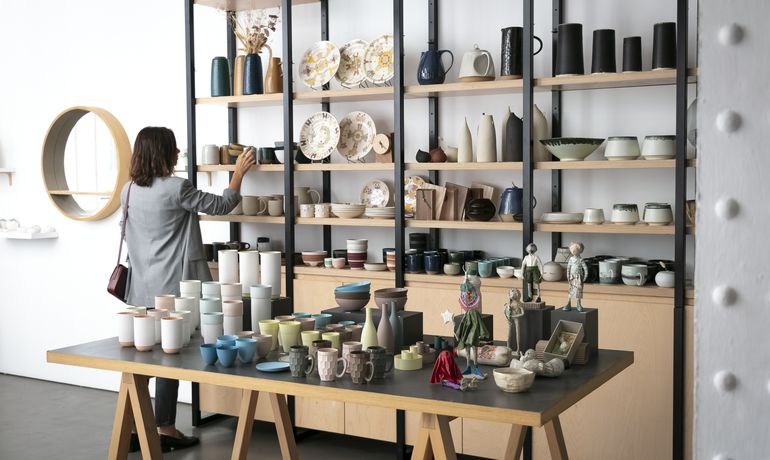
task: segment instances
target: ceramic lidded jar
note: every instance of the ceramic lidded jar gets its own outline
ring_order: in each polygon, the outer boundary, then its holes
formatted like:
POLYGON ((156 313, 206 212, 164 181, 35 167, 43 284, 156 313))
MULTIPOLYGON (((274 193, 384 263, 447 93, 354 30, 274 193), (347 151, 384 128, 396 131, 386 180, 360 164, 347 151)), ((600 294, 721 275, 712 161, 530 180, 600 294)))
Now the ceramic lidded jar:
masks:
POLYGON ((494 122, 492 115, 483 114, 479 122, 477 133, 477 162, 497 162, 496 137, 494 122))

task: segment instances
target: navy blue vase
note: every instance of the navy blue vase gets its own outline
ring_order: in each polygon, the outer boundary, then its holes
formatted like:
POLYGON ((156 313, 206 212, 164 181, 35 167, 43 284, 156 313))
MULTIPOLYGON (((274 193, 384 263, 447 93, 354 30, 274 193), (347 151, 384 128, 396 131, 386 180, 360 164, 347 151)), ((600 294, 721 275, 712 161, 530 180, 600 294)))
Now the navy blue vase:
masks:
POLYGON ((261 58, 258 54, 247 54, 244 63, 243 84, 243 95, 263 94, 263 74, 261 58))
POLYGON ((418 66, 418 82, 420 85, 435 84, 443 84, 446 74, 451 68, 454 60, 452 51, 447 50, 431 50, 422 52, 418 66), (448 53, 452 59, 448 68, 444 69, 442 59, 443 53, 448 53))

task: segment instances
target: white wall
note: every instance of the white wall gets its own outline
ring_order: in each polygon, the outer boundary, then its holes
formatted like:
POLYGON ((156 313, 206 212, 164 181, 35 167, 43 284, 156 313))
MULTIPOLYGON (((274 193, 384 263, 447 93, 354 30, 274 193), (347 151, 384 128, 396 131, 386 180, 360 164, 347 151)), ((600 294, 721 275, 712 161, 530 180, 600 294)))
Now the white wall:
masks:
MULTIPOLYGON (((183 2, 136 1, 127 3, 75 0, 63 3, 50 0, 34 2, 5 2, 0 21, 0 57, 6 64, 0 76, 0 165, 18 169, 12 188, 0 177, 0 217, 18 217, 24 221, 50 223, 58 228, 61 238, 51 241, 0 241, 0 371, 103 388, 116 388, 117 375, 45 364, 45 350, 114 335, 113 314, 121 306, 103 291, 113 265, 118 241, 117 215, 98 223, 80 223, 63 218, 45 197, 39 166, 39 152, 48 125, 55 115, 68 106, 90 104, 108 109, 123 122, 130 139, 145 125, 166 125, 175 131, 180 147, 186 145, 183 2)), ((674 87, 565 93, 563 135, 598 136, 674 133, 674 87)), ((673 171, 593 172, 564 173, 564 210, 581 210, 586 207, 604 207, 607 213, 614 202, 673 201, 673 171)), ((483 14, 475 2, 441 1, 440 47, 454 51, 457 61, 447 79, 456 80, 462 54, 476 43, 490 51, 499 66, 500 28, 521 23, 521 5, 502 0, 486 0, 483 14)), ((583 23, 587 70, 590 66, 591 30, 606 27, 617 28, 618 64, 622 56, 622 37, 642 34, 646 69, 650 64, 652 24, 676 19, 674 1, 624 2, 596 0, 567 8, 566 21, 583 23)), ((387 1, 331 1, 330 38, 339 45, 353 38, 371 39, 392 30, 392 12, 387 1)), ((459 123, 467 116, 473 132, 482 112, 493 114, 498 125, 508 104, 521 116, 521 95, 445 99, 441 101, 441 134, 451 145, 456 142, 459 123)), ((213 10, 197 7, 196 12, 196 81, 198 95, 208 96, 210 59, 225 54, 224 17, 213 10)), ((564 235, 565 241, 580 239, 586 243, 587 255, 611 253, 652 258, 672 258, 674 240, 669 237, 564 235)), ((521 234, 448 231, 443 233, 443 247, 461 249, 484 249, 494 255, 520 255, 521 234)), ((241 143, 267 145, 283 138, 281 108, 242 109, 239 121, 241 143)), ((406 84, 414 84, 418 54, 427 48, 427 2, 405 2, 406 84)), ((406 101, 406 158, 410 162, 418 148, 427 148, 427 102, 423 100, 406 101)), ((320 36, 318 4, 294 8, 295 60, 320 36)), ((226 142, 226 109, 202 106, 198 111, 198 144, 226 142)), ((545 41, 544 51, 535 57, 535 75, 550 75, 550 2, 536 2, 535 33, 545 41)), ((355 201, 363 185, 372 178, 392 179, 383 174, 333 173, 332 199, 342 201, 355 201)), ((332 113, 340 119, 352 109, 371 113, 380 131, 392 130, 392 102, 332 104, 332 113)), ((371 257, 393 243, 389 230, 341 228, 334 230, 334 247, 343 247, 347 237, 368 237, 371 257)), ((442 179, 461 183, 483 181, 502 188, 512 181, 521 186, 520 172, 443 173, 442 179)), ((244 184, 245 194, 283 193, 280 175, 250 174, 244 184)), ((550 173, 536 172, 537 214, 550 208, 550 173)), ((253 243, 261 234, 282 241, 282 227, 245 225, 244 239, 253 243)), ((322 245, 318 227, 298 227, 298 251, 322 245)), ((204 240, 227 238, 226 224, 204 223, 204 240)), ((320 187, 320 174, 304 173, 296 175, 296 184, 320 187)), ((295 134, 303 120, 321 106, 295 107, 295 134)), ((548 117, 551 95, 537 93, 534 100, 548 117)), ((543 256, 548 258, 549 234, 536 234, 543 256)), ((214 191, 226 187, 225 174, 215 178, 214 191)), ((272 47, 280 55, 280 32, 272 47)), ((206 185, 205 175, 199 176, 199 184, 206 185)))

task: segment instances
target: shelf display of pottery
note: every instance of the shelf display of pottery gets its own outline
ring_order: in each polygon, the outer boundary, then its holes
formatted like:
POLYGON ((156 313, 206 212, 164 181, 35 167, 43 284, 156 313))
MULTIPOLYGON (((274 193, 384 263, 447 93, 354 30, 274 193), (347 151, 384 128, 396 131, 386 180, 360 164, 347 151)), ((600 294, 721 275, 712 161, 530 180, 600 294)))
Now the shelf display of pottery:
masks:
POLYGON ((393 77, 394 70, 393 63, 393 36, 389 34, 383 34, 370 42, 360 39, 354 39, 346 43, 340 48, 330 41, 323 41, 317 42, 304 53, 300 62, 299 71, 301 81, 309 88, 317 89, 330 82, 333 77, 344 87, 352 88, 366 84, 383 85, 390 81, 393 77))

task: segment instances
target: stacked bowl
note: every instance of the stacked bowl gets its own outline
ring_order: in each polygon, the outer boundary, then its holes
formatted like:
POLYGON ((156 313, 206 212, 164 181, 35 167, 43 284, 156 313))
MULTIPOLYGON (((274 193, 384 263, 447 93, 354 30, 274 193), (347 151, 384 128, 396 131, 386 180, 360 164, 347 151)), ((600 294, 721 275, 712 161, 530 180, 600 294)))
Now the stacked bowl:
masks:
POLYGON ((326 256, 326 251, 320 250, 315 251, 302 251, 302 260, 304 264, 310 266, 314 267, 319 266, 324 263, 324 259, 326 256))
POLYGON ((334 216, 341 218, 359 218, 365 211, 367 207, 363 204, 337 203, 331 203, 331 211, 334 216))
POLYGON ((404 310, 407 299, 408 288, 385 288, 383 289, 379 289, 374 292, 374 298, 376 306, 380 307, 384 304, 390 305, 391 301, 395 303, 397 312, 404 310))
POLYGON ((365 209, 365 216, 370 218, 381 219, 395 219, 395 207, 371 207, 365 209))
POLYGON ((339 306, 341 308, 346 311, 358 311, 368 304, 371 296, 370 294, 371 282, 357 282, 354 283, 343 285, 335 289, 335 300, 339 306))
POLYGON ((363 269, 363 266, 367 259, 368 244, 368 240, 364 239, 347 239, 347 257, 348 263, 351 269, 363 269))

